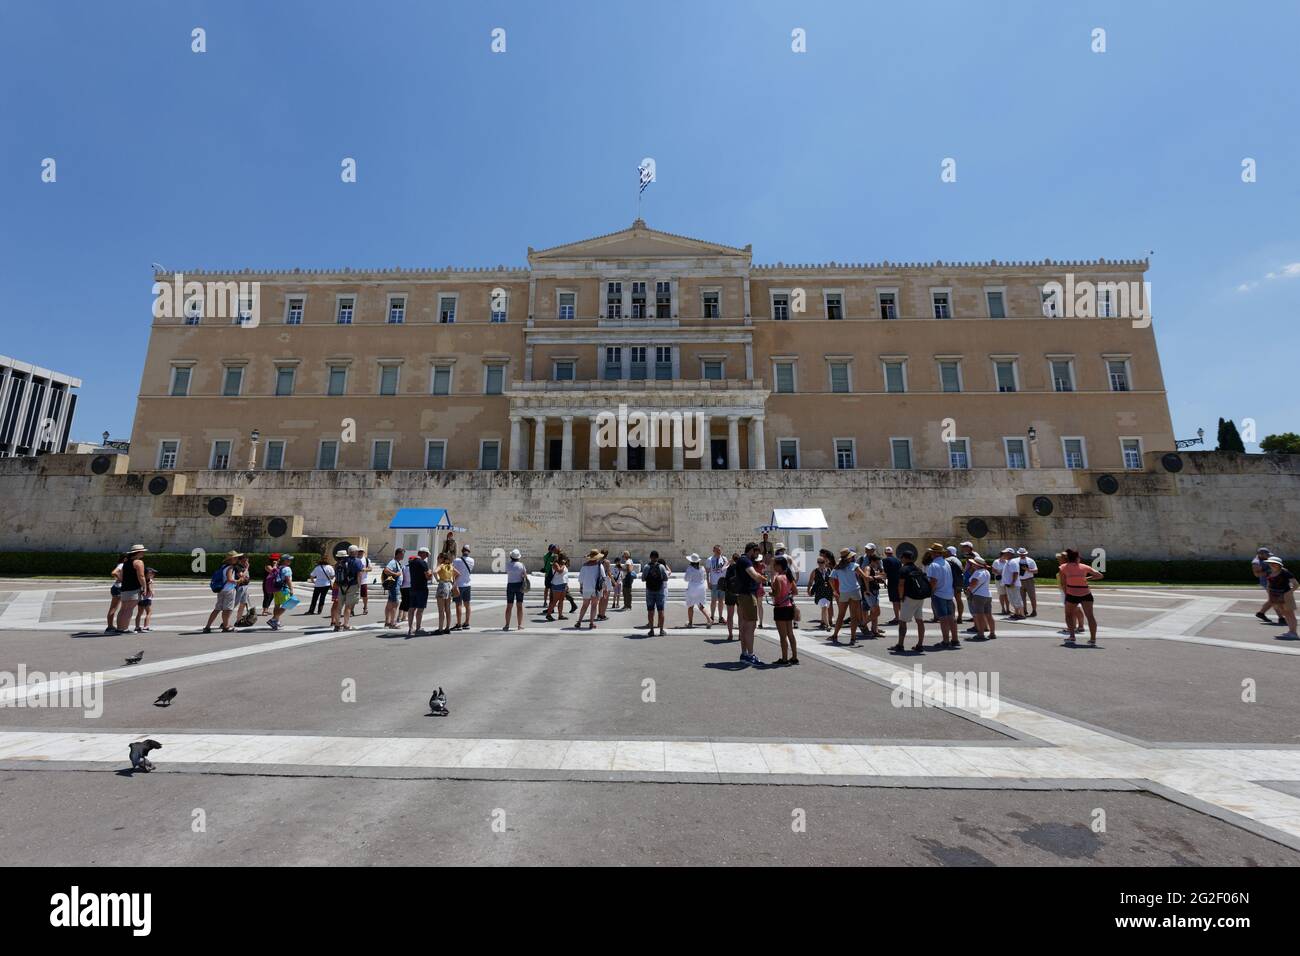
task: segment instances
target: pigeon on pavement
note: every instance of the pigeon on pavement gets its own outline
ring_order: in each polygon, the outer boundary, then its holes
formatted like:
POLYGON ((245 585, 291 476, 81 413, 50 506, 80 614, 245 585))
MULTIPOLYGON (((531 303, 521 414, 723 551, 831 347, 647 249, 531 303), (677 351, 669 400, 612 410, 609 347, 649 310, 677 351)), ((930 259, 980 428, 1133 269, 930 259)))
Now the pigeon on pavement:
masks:
POLYGON ((155 701, 155 706, 169 706, 176 697, 178 693, 177 688, 171 688, 162 693, 155 701))
POLYGON ((163 745, 158 741, 151 739, 146 739, 141 741, 132 742, 129 746, 129 755, 131 763, 133 769, 148 772, 156 768, 147 757, 152 750, 161 749, 163 745))
POLYGON ((447 705, 447 697, 442 687, 439 687, 437 691, 432 695, 429 701, 429 705, 431 713, 436 716, 445 716, 449 715, 449 709, 447 705))
POLYGON ((124 665, 132 665, 140 663, 144 655, 144 651, 142 650, 135 655, 124 658, 124 665))

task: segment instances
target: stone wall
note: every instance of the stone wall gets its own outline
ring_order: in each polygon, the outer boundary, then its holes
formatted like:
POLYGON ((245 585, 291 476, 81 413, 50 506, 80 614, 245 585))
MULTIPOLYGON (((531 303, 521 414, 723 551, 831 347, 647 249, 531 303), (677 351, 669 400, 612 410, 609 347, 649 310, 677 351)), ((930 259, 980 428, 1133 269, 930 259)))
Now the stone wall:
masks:
POLYGON ((982 551, 1012 543, 1046 555, 1070 544, 1085 552, 1104 546, 1110 559, 1248 557, 1261 542, 1286 556, 1300 551, 1300 457, 1196 453, 1181 455, 1182 471, 1166 471, 1158 455, 1148 456, 1146 472, 1115 472, 1120 488, 1109 496, 1098 491, 1099 472, 1040 469, 652 472, 451 471, 131 472, 125 456, 56 455, 0 461, 0 550, 110 551, 140 540, 154 550, 293 550, 316 538, 368 538, 373 554, 387 553, 397 542, 388 520, 400 507, 443 507, 470 532, 459 537, 481 552, 514 546, 535 557, 553 540, 576 552, 598 544, 643 555, 652 547, 671 557, 706 549, 716 541, 730 549, 750 538, 776 507, 821 507, 830 523, 821 543, 831 547, 975 539, 968 521, 979 517, 989 529, 978 545, 982 551), (1050 498, 1051 515, 1035 513, 1035 498, 1050 498))

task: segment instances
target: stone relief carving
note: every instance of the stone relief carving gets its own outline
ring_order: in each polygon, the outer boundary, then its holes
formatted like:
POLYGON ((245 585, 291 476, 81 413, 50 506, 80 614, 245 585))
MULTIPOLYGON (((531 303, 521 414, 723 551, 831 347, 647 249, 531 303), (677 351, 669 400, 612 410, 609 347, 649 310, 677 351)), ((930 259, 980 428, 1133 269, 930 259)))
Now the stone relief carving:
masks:
POLYGON ((596 499, 582 501, 582 539, 600 541, 608 539, 666 541, 673 541, 673 508, 671 500, 596 499))

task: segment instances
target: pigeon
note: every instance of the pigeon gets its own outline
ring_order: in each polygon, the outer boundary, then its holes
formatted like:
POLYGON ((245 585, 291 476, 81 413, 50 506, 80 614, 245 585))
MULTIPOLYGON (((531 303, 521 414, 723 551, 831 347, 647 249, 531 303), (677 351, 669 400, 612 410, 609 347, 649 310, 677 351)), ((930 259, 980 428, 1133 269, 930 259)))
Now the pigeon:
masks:
POLYGON ((132 665, 140 663, 144 655, 144 651, 142 650, 135 655, 124 658, 124 665, 132 665))
POLYGON ((176 697, 178 692, 176 688, 171 688, 162 693, 155 701, 155 706, 169 706, 176 697))
POLYGON ((133 742, 129 746, 129 756, 133 769, 148 772, 156 768, 147 757, 148 753, 156 749, 161 749, 163 745, 158 741, 151 739, 133 742))
POLYGON ((429 705, 431 713, 436 716, 445 716, 449 715, 449 709, 447 705, 447 697, 443 689, 440 686, 437 691, 430 696, 429 705))

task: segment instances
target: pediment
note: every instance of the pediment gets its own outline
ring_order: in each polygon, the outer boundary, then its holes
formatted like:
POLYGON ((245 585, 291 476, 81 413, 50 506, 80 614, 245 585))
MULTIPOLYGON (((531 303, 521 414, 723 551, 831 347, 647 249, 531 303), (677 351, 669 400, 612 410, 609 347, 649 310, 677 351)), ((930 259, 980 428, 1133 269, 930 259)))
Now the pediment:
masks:
POLYGON ((529 247, 528 256, 530 264, 583 259, 666 259, 731 257, 749 261, 752 251, 750 246, 739 248, 654 230, 638 219, 629 228, 601 236, 540 250, 529 247))

